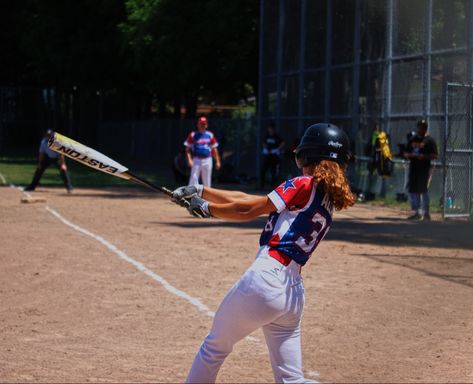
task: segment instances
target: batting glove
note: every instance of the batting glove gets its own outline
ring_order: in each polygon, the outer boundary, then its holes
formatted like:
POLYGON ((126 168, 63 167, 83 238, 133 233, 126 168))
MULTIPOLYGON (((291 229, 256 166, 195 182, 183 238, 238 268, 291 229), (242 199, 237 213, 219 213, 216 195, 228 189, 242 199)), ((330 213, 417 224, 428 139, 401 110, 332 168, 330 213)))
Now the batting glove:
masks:
POLYGON ((197 196, 201 197, 203 192, 203 185, 198 184, 196 185, 186 186, 180 187, 174 190, 172 194, 171 200, 177 204, 183 206, 187 206, 186 202, 193 196, 197 196))
POLYGON ((189 207, 187 208, 191 215, 192 215, 199 218, 207 218, 211 217, 211 214, 209 208, 209 204, 207 201, 196 195, 194 195, 191 199, 189 205, 189 207))

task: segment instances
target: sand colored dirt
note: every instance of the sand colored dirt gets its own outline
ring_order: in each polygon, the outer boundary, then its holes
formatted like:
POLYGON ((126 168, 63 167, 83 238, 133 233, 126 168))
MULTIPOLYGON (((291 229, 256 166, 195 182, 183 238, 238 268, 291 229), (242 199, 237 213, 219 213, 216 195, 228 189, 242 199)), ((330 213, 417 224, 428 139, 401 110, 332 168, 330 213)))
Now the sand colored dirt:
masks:
MULTIPOLYGON (((69 196, 61 189, 40 189, 31 195, 47 199, 45 203, 20 204, 21 191, 3 186, 0 190, 0 382, 105 382, 122 383, 155 382, 183 382, 196 352, 213 319, 187 300, 166 289, 162 284, 91 237, 65 224, 52 214, 48 207, 73 224, 103 239, 181 292, 187 293, 214 312, 227 291, 254 259, 264 218, 248 223, 240 223, 195 219, 162 196, 138 189, 76 190, 69 196)), ((390 208, 359 205, 336 215, 333 227, 303 271, 306 294, 305 314, 303 320, 303 360, 307 377, 323 382, 368 383, 457 383, 473 383, 473 226, 471 222, 458 221, 414 223, 405 220, 408 212, 390 208)), ((259 331, 240 342, 225 363, 218 377, 218 382, 269 382, 273 380, 263 334, 259 331)))

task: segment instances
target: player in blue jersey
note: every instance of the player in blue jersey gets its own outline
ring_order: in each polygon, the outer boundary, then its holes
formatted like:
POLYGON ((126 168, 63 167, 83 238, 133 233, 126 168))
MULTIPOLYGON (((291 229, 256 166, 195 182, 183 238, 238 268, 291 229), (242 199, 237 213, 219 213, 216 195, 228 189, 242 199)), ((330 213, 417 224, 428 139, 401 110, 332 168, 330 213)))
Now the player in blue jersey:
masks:
POLYGON ((219 190, 198 185, 177 188, 173 193, 173 200, 183 205, 183 198, 190 202, 189 211, 197 217, 215 217, 234 220, 250 220, 264 214, 269 216, 260 238, 260 248, 253 263, 226 295, 216 313, 212 327, 195 358, 187 379, 189 383, 210 383, 215 382, 219 369, 235 343, 262 327, 268 348, 275 382, 292 383, 311 382, 303 376, 301 346, 301 321, 305 298, 301 270, 331 226, 333 211, 347 208, 355 203, 355 198, 350 189, 345 173, 349 155, 349 140, 345 133, 333 124, 322 123, 309 126, 295 151, 296 162, 304 175, 284 182, 266 196, 249 195, 241 192, 219 190))
POLYGON ((215 167, 218 171, 221 167, 221 163, 217 147, 218 147, 218 143, 213 133, 207 130, 208 125, 208 121, 206 117, 199 117, 197 124, 198 131, 192 131, 188 136, 184 144, 186 148, 186 155, 188 164, 191 169, 189 180, 189 185, 194 185, 199 184, 199 177, 201 177, 203 186, 211 186, 212 170, 213 165, 212 156, 215 158, 215 167))

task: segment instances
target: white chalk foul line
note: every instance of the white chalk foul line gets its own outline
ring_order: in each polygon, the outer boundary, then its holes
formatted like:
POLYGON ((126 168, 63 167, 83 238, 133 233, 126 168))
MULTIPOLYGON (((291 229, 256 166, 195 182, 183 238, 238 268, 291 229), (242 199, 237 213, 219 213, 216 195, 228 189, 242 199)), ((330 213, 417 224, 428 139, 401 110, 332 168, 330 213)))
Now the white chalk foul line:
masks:
POLYGON ((12 188, 16 188, 17 189, 25 196, 29 199, 33 198, 32 197, 26 190, 25 192, 23 187, 15 186, 14 184, 10 184, 11 189, 12 188))
MULTIPOLYGON (((200 311, 213 318, 216 314, 198 299, 191 296, 185 292, 176 288, 167 282, 164 278, 150 270, 141 263, 128 256, 126 253, 117 248, 117 247, 100 236, 93 233, 71 222, 63 217, 55 210, 47 206, 46 209, 48 211, 66 225, 84 234, 97 240, 123 260, 131 264, 136 268, 164 286, 166 290, 186 300, 199 309, 200 311)), ((320 375, 318 371, 308 370, 305 375, 312 377, 317 377, 320 375)), ((248 341, 259 343, 258 337, 248 336, 244 338, 248 341)), ((20 187, 10 184, 10 187, 18 189, 29 197, 29 194, 20 187)), ((5 178, 0 173, 0 179, 5 185, 6 183, 5 178)), ((317 381, 313 381, 313 383, 318 383, 317 381)))
POLYGON ((66 219, 53 209, 47 206, 46 209, 48 211, 58 219, 68 226, 75 230, 95 239, 123 260, 133 265, 137 269, 153 279, 163 285, 164 288, 173 294, 188 301, 190 303, 196 307, 202 312, 211 317, 215 317, 215 313, 212 311, 198 299, 191 296, 185 292, 176 288, 170 284, 162 277, 149 269, 143 264, 135 260, 119 249, 113 244, 101 237, 73 223, 66 219))
MULTIPOLYGON (((215 316, 215 312, 212 311, 198 299, 191 296, 185 292, 178 289, 171 285, 162 277, 149 269, 143 264, 135 260, 119 249, 114 245, 100 236, 93 233, 73 223, 66 219, 55 210, 46 205, 45 209, 66 225, 98 241, 123 260, 133 265, 137 269, 153 279, 163 285, 166 290, 177 296, 186 300, 197 308, 202 312, 212 318, 215 316)), ((248 336, 244 338, 251 342, 259 343, 260 340, 256 337, 248 336)))
MULTIPOLYGON (((128 262, 147 275, 164 286, 168 291, 186 300, 199 309, 200 311, 213 318, 216 313, 212 311, 198 299, 193 297, 169 284, 164 278, 145 267, 143 264, 135 260, 119 249, 114 245, 101 237, 69 221, 63 217, 56 211, 47 206, 45 208, 58 219, 68 226, 82 233, 95 239, 104 245, 122 259, 128 262)), ((19 190, 27 196, 30 197, 29 193, 23 190, 23 188, 11 184, 8 186, 19 190)), ((248 336, 245 338, 247 341, 259 343, 258 337, 248 336)), ((0 174, 5 185, 6 183, 5 178, 0 174)))

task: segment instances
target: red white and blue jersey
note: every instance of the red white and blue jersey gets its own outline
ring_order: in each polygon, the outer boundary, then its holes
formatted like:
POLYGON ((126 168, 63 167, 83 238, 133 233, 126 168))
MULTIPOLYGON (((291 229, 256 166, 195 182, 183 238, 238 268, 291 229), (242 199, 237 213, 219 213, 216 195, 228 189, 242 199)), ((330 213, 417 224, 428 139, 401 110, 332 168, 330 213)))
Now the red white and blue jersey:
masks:
POLYGON ((202 158, 202 159, 210 157, 212 148, 215 148, 219 145, 214 135, 211 131, 205 130, 204 132, 192 131, 188 136, 184 144, 186 147, 191 148, 193 157, 202 158))
POLYGON ((313 176, 302 176, 286 181, 271 192, 268 196, 278 210, 271 213, 260 238, 260 246, 269 246, 269 252, 281 253, 301 265, 306 263, 317 246, 327 233, 332 223, 333 205, 329 197, 315 181, 313 176))

